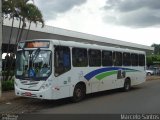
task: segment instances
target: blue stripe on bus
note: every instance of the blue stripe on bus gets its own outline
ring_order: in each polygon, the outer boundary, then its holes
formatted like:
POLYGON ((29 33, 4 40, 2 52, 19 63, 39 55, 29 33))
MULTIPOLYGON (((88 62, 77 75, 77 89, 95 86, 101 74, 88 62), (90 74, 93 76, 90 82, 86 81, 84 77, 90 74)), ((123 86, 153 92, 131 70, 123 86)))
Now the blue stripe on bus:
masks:
POLYGON ((120 70, 120 69, 123 70, 134 70, 132 69, 127 68, 115 67, 110 67, 106 68, 103 68, 97 69, 89 73, 84 76, 87 80, 89 80, 98 74, 100 74, 100 73, 109 71, 120 70))

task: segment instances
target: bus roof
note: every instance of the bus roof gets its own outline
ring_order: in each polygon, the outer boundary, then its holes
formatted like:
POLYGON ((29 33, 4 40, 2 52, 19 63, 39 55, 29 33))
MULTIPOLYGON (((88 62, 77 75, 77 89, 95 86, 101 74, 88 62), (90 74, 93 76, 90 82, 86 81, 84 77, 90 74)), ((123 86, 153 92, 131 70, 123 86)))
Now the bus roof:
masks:
POLYGON ((126 52, 139 53, 144 54, 145 52, 146 51, 134 50, 126 48, 114 47, 107 46, 105 45, 101 45, 86 43, 71 41, 58 40, 54 39, 34 39, 32 40, 28 40, 25 42, 30 41, 48 41, 53 42, 54 45, 59 45, 73 47, 83 48, 94 49, 103 50, 118 51, 126 52))

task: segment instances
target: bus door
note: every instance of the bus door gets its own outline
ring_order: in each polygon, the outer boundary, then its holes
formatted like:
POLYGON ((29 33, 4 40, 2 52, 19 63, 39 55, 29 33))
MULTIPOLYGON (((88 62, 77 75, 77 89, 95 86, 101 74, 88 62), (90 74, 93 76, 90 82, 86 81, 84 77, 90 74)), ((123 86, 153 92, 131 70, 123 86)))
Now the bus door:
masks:
POLYGON ((71 75, 70 77, 71 73, 70 75, 69 72, 71 69, 71 63, 70 52, 70 48, 65 46, 55 46, 54 59, 54 71, 55 77, 57 81, 57 87, 59 88, 57 88, 59 92, 57 92, 57 96, 60 98, 69 97, 70 83, 71 85, 70 81, 71 83, 71 75))

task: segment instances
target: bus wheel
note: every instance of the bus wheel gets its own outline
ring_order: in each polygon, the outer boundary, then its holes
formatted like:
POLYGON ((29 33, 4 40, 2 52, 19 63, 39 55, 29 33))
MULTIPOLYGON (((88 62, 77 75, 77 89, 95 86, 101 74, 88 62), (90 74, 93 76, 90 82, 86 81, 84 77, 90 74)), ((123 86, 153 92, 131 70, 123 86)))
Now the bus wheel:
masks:
POLYGON ((82 84, 77 84, 74 89, 72 100, 74 102, 78 102, 82 100, 85 96, 86 92, 86 89, 84 85, 82 84))
POLYGON ((151 73, 149 72, 148 71, 147 76, 151 76, 151 73))
POLYGON ((130 79, 126 78, 128 79, 125 79, 123 90, 124 91, 126 92, 130 90, 131 88, 131 83, 130 79))

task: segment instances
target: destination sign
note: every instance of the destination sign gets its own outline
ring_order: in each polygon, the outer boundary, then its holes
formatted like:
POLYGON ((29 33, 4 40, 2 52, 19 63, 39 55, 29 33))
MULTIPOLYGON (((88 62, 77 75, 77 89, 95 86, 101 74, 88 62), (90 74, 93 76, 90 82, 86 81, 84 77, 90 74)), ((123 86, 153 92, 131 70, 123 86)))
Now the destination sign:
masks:
POLYGON ((47 41, 32 41, 30 42, 26 42, 25 44, 25 48, 49 48, 49 42, 47 41))

